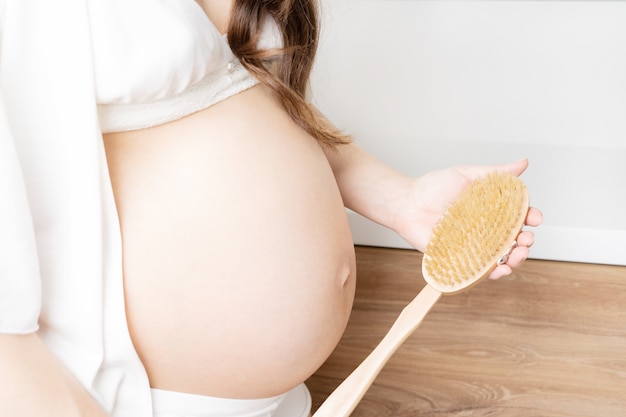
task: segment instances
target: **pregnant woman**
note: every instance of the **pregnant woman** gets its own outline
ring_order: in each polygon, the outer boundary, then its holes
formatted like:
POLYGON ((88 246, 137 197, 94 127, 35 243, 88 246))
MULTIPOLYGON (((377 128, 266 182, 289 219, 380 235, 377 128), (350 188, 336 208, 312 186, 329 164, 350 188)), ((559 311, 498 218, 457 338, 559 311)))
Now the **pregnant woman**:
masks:
MULTIPOLYGON (((335 129, 306 100, 306 91, 317 42, 317 6, 313 0, 93 0, 71 5, 6 0, 3 5, 2 84, 6 113, 2 126, 2 165, 12 182, 1 187, 2 201, 14 201, 10 208, 2 207, 0 281, 0 415, 149 417, 216 416, 308 417, 311 400, 303 382, 326 360, 340 339, 351 311, 356 278, 353 246, 345 211, 346 206, 398 233, 419 250, 424 249, 432 228, 447 206, 472 179, 497 169, 520 175, 528 162, 486 167, 456 167, 409 179, 360 150, 350 139, 335 129)), ((517 247, 491 278, 507 275, 527 257, 534 235, 526 231, 519 234, 517 247)), ((526 223, 535 227, 541 223, 541 212, 531 208, 526 223)))

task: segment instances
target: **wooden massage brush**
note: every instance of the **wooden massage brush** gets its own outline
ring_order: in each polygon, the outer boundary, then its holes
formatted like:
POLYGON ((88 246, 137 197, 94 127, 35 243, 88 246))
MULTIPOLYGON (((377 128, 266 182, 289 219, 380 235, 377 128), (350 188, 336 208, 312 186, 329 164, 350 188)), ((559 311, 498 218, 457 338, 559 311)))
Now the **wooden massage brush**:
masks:
POLYGON ((454 294, 473 286, 489 275, 497 265, 505 259, 515 245, 515 241, 524 224, 529 206, 529 198, 527 188, 519 178, 507 173, 494 173, 485 177, 475 180, 449 208, 434 229, 423 256, 422 273, 427 284, 417 296, 406 306, 383 339, 364 361, 337 387, 315 413, 312 417, 346 417, 350 415, 384 366, 398 348, 419 326, 427 314, 443 294, 454 294))

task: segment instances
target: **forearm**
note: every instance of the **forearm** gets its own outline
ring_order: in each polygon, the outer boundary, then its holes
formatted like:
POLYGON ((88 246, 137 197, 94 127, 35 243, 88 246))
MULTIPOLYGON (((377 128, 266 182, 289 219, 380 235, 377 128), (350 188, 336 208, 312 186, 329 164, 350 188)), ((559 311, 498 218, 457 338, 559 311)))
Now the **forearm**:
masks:
POLYGON ((336 149, 327 149, 326 154, 332 168, 342 196, 345 206, 375 222, 394 230, 394 221, 396 212, 405 200, 412 185, 412 179, 396 170, 364 151, 354 144, 340 146, 336 149))
POLYGON ((40 416, 55 417, 107 417, 106 413, 69 372, 45 345, 37 335, 36 333, 25 335, 0 335, 0 415, 16 417, 36 417, 40 416))

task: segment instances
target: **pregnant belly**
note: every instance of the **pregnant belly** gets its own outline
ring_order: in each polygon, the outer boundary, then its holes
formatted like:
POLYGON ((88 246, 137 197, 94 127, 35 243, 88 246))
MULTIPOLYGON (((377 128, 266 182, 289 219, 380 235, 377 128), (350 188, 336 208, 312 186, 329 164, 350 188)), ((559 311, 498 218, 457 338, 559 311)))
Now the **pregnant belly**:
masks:
POLYGON ((107 135, 104 141, 121 224, 124 249, 124 278, 127 318, 133 341, 154 388, 233 398, 266 397, 282 393, 306 379, 327 358, 342 334, 350 312, 354 289, 354 252, 340 194, 325 155, 316 142, 292 122, 263 87, 257 86, 210 108, 173 123, 141 131, 107 135))

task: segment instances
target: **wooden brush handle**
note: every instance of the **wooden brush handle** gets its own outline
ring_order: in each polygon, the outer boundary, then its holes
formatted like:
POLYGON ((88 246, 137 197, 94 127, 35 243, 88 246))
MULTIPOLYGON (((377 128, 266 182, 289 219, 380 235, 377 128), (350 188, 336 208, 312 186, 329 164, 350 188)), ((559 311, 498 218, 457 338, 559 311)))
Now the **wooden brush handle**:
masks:
POLYGON ((388 332, 378 345, 365 359, 330 395, 312 417, 348 417, 357 405, 387 362, 393 354, 414 330, 418 328, 424 318, 441 296, 441 293, 427 284, 416 297, 405 307, 388 332))

